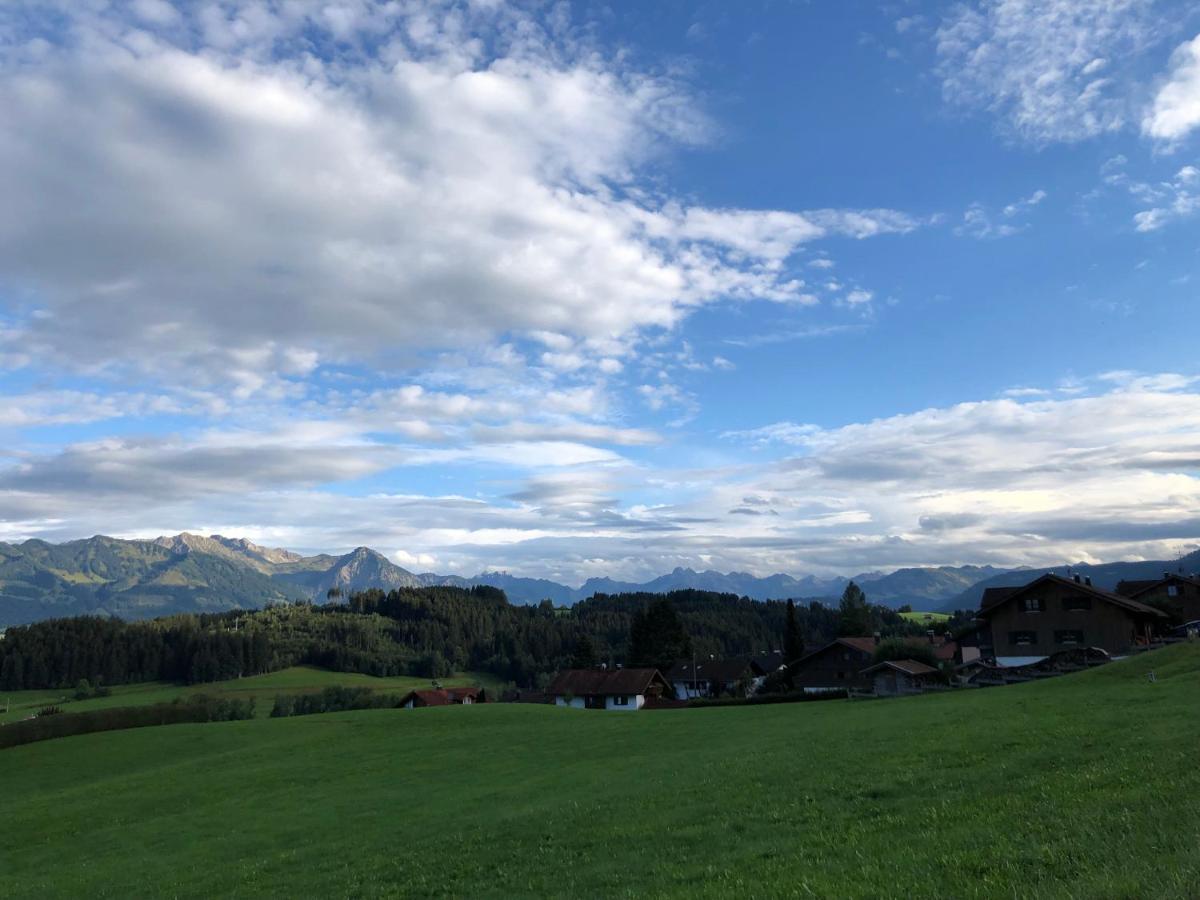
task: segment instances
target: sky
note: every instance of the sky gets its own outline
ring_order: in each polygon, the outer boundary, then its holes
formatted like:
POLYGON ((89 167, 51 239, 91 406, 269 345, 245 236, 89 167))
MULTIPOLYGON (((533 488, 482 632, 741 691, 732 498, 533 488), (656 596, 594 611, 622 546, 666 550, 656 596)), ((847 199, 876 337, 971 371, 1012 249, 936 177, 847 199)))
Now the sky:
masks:
POLYGON ((0 13, 0 541, 217 532, 304 552, 340 552, 368 544, 408 569, 467 575, 494 569, 577 584, 594 575, 646 579, 676 567, 828 575, 919 565, 1035 565, 1177 556, 1198 546, 1200 528, 1200 5, 1172 0, 974 0, 970 2, 570 2, 298 0, 9 0, 0 13))

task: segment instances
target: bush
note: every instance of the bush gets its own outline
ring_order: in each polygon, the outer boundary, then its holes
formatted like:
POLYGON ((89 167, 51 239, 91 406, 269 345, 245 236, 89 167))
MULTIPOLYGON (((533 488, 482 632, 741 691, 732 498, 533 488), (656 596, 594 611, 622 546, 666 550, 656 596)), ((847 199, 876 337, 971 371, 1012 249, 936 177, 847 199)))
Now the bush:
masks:
POLYGON ((402 698, 394 694, 377 693, 366 687, 352 687, 332 686, 326 688, 319 693, 292 695, 276 695, 271 713, 272 718, 366 709, 395 708, 399 706, 402 698))

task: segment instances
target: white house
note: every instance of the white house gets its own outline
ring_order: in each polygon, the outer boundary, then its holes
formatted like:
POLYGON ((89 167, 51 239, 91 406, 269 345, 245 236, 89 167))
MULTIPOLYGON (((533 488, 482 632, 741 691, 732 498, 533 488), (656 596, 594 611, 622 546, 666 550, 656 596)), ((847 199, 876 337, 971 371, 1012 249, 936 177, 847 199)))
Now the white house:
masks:
POLYGON ((547 691, 557 706, 568 706, 582 709, 635 710, 641 709, 649 702, 671 694, 670 685, 657 669, 649 668, 633 669, 575 669, 559 671, 547 691))

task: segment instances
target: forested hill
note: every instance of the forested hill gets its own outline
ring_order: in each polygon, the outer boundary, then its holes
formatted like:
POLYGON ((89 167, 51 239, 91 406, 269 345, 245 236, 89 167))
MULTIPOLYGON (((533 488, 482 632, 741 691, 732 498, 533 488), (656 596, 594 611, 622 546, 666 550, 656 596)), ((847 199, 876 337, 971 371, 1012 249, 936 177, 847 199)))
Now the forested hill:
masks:
MULTIPOLYGON (((260 611, 178 616, 128 623, 89 616, 48 621, 9 629, 0 644, 0 691, 70 686, 82 679, 105 684, 160 680, 201 683, 257 674, 301 663, 370 674, 442 677, 456 670, 484 671, 523 686, 536 686, 559 668, 577 663, 670 665, 677 657, 749 655, 783 648, 786 604, 697 591, 595 597, 566 610, 546 603, 535 606, 512 605, 497 588, 432 587, 360 592, 340 605, 279 605, 260 611), (682 630, 668 652, 645 640, 639 650, 631 636, 653 629, 667 611, 682 630)), ((810 648, 825 643, 837 633, 838 611, 816 603, 796 609, 801 640, 810 648)), ((893 633, 915 629, 890 610, 872 608, 870 627, 893 633)))

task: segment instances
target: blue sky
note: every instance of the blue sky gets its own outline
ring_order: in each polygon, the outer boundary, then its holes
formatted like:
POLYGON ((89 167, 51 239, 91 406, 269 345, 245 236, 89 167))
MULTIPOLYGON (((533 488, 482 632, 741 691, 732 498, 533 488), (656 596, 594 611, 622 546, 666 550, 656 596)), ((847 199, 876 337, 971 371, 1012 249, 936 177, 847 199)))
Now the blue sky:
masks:
POLYGON ((1200 9, 1164 0, 980 0, 968 3, 561 3, 89 0, 6 4, 0 16, 0 350, 0 540, 217 531, 303 551, 341 551, 368 543, 409 568, 468 574, 490 567, 577 583, 594 574, 645 578, 678 565, 800 574, 959 563, 1029 564, 1172 556, 1200 538, 1200 374, 1189 339, 1200 324, 1200 9))

